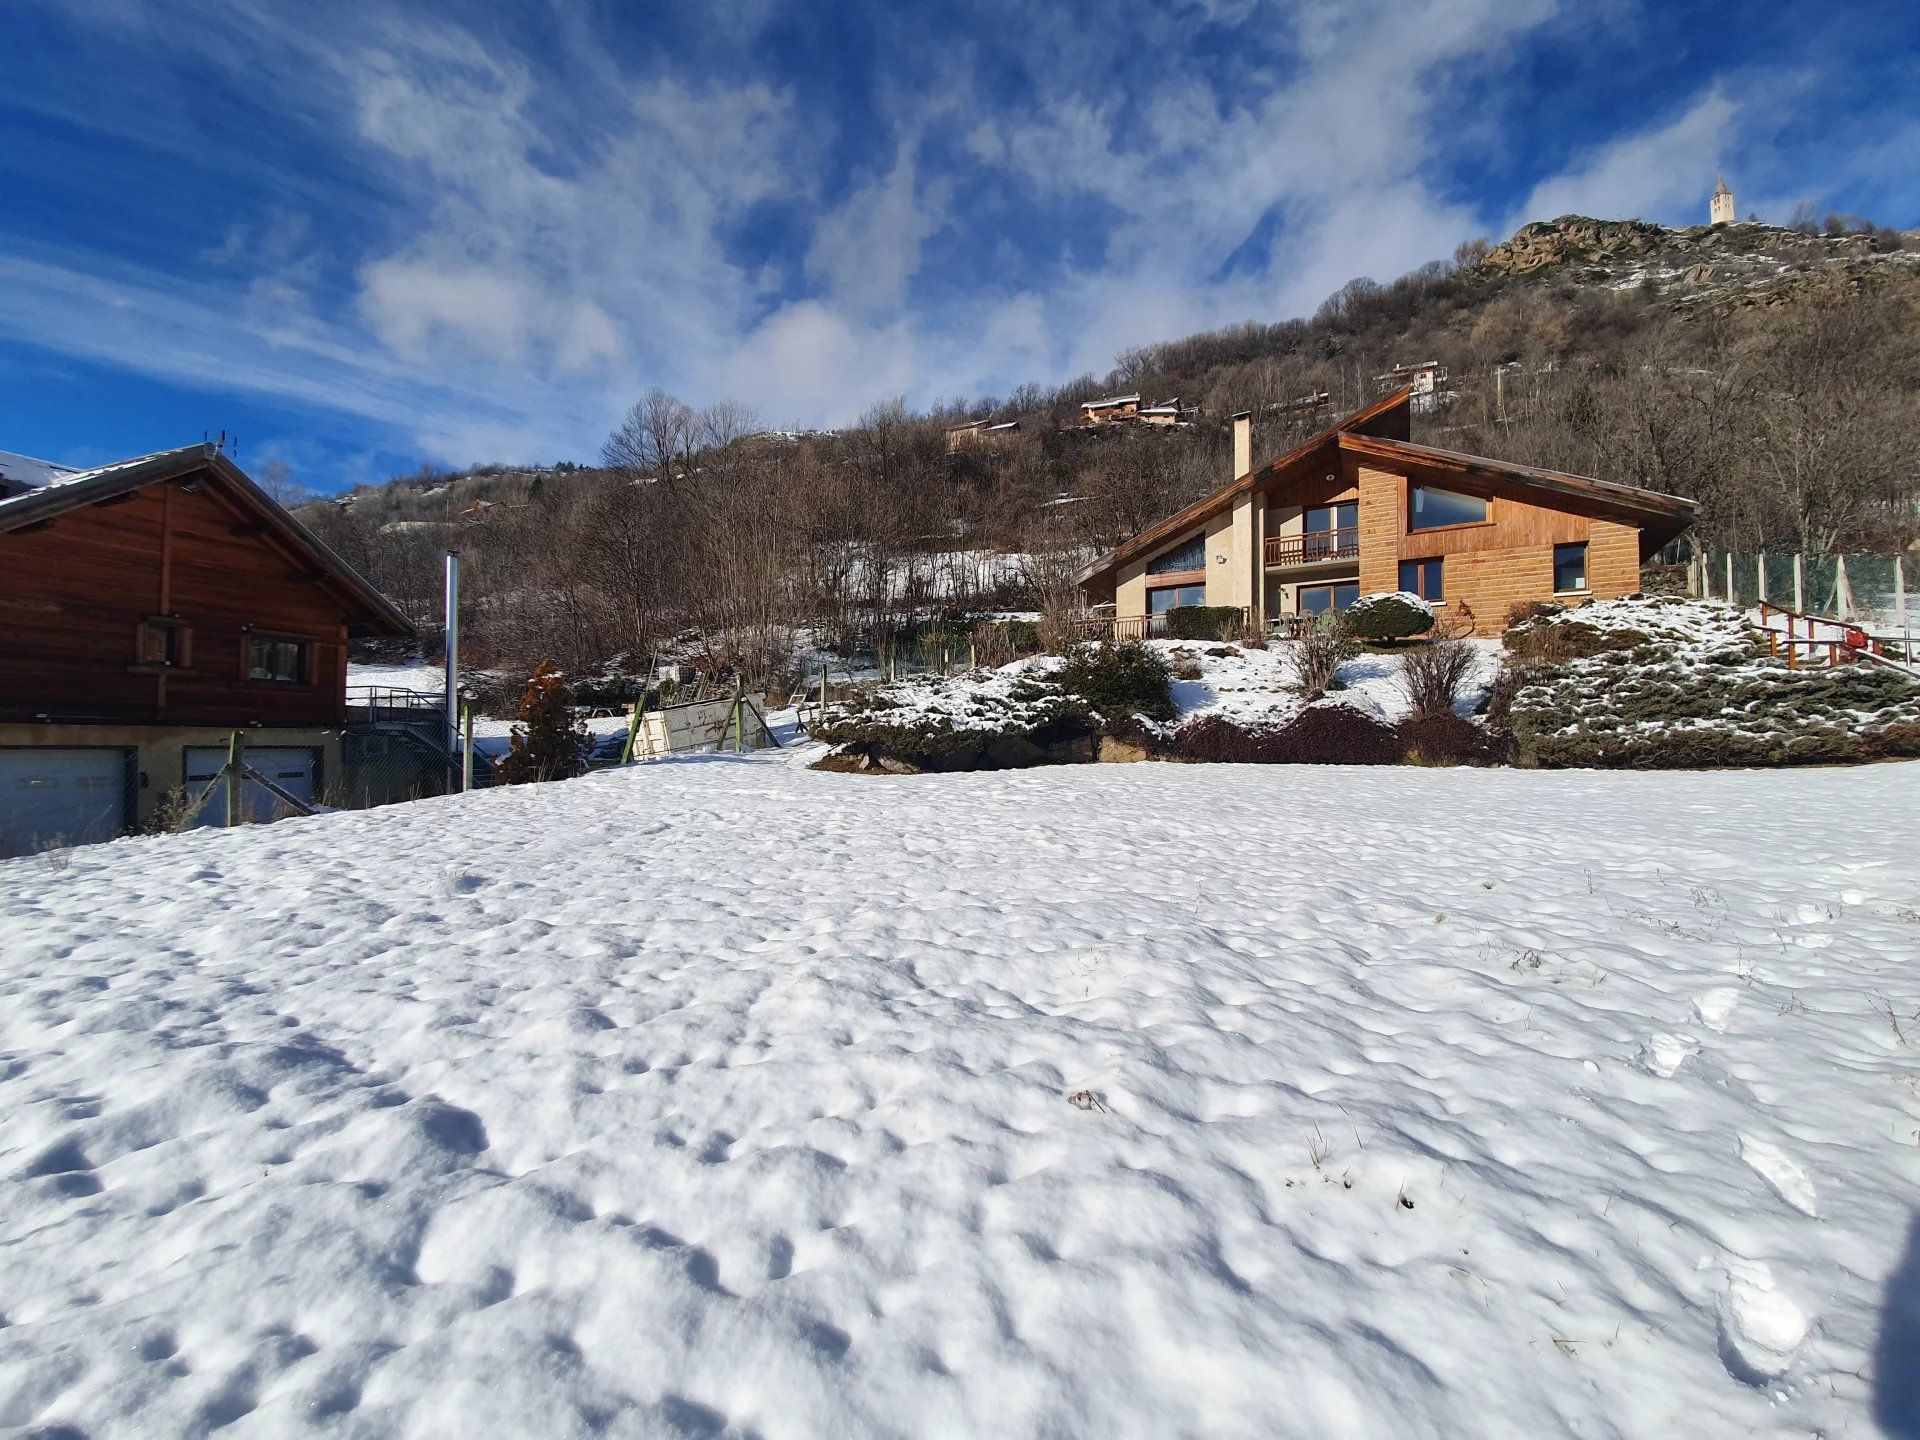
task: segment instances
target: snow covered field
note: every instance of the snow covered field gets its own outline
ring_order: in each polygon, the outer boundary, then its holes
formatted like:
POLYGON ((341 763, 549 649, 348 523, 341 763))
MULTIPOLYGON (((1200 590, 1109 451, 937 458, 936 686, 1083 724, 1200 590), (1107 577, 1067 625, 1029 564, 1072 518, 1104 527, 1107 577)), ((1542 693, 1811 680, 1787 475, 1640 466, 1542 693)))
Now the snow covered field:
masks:
POLYGON ((59 1435, 648 1435, 1843 1436, 1920 1430, 1920 884, 1910 845, 1920 763, 1806 772, 1671 774, 1133 765, 880 780, 808 772, 805 751, 671 762, 554 785, 101 846, 0 865, 0 1428, 59 1435))

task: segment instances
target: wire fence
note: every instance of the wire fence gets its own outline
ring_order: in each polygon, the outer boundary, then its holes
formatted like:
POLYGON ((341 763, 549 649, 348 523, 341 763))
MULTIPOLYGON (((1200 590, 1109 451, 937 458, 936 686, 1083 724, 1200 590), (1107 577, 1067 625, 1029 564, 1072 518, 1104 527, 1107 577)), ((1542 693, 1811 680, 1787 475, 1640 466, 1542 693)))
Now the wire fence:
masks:
POLYGON ((1913 594, 1914 583, 1920 580, 1920 565, 1898 554, 1809 555, 1786 553, 1756 554, 1710 551, 1697 554, 1690 568, 1689 593, 1750 608, 1763 602, 1809 615, 1861 623, 1873 632, 1905 638, 1920 630, 1920 599, 1913 594))

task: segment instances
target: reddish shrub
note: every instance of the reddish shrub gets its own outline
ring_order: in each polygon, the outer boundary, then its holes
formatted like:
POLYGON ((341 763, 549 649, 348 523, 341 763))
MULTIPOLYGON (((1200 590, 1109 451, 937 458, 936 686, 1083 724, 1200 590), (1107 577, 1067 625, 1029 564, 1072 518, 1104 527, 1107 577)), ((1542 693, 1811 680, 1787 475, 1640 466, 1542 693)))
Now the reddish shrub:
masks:
POLYGON ((1309 706, 1274 735, 1281 750, 1283 763, 1395 765, 1404 759, 1404 748, 1393 727, 1341 703, 1309 706))
POLYGON ((1206 717, 1180 730, 1174 748, 1179 759, 1199 762, 1271 764, 1396 764, 1402 760, 1404 748, 1393 728, 1350 707, 1337 704, 1309 706, 1279 729, 1250 729, 1218 716, 1206 717))
POLYGON ((1398 726, 1397 732, 1410 757, 1418 763, 1434 765, 1491 765, 1506 763, 1511 749, 1511 737, 1506 731, 1482 726, 1457 716, 1445 715, 1406 720, 1398 726))

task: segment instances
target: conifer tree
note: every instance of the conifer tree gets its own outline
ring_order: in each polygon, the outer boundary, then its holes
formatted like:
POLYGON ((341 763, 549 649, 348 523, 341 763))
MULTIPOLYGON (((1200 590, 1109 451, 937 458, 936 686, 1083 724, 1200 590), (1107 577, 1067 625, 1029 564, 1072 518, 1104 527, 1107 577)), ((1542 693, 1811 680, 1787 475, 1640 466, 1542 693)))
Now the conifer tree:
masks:
POLYGON ((584 724, 570 719, 571 694, 563 679, 543 660, 530 678, 521 699, 508 754, 494 769, 498 783, 513 784, 569 778, 585 772, 592 739, 584 724))

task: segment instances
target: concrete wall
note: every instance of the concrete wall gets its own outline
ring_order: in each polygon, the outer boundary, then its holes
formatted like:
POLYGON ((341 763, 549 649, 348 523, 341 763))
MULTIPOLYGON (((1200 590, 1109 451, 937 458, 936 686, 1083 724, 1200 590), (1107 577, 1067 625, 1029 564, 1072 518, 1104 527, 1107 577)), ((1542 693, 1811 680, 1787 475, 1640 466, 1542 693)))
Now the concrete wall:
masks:
MULTIPOLYGON (((108 747, 135 750, 137 824, 148 819, 166 794, 184 784, 185 750, 190 747, 227 747, 233 731, 225 729, 198 727, 0 723, 0 748, 23 747, 60 748, 108 747)), ((320 752, 320 769, 316 779, 316 798, 341 774, 340 730, 330 729, 259 729, 242 731, 247 746, 315 748, 320 752)))

